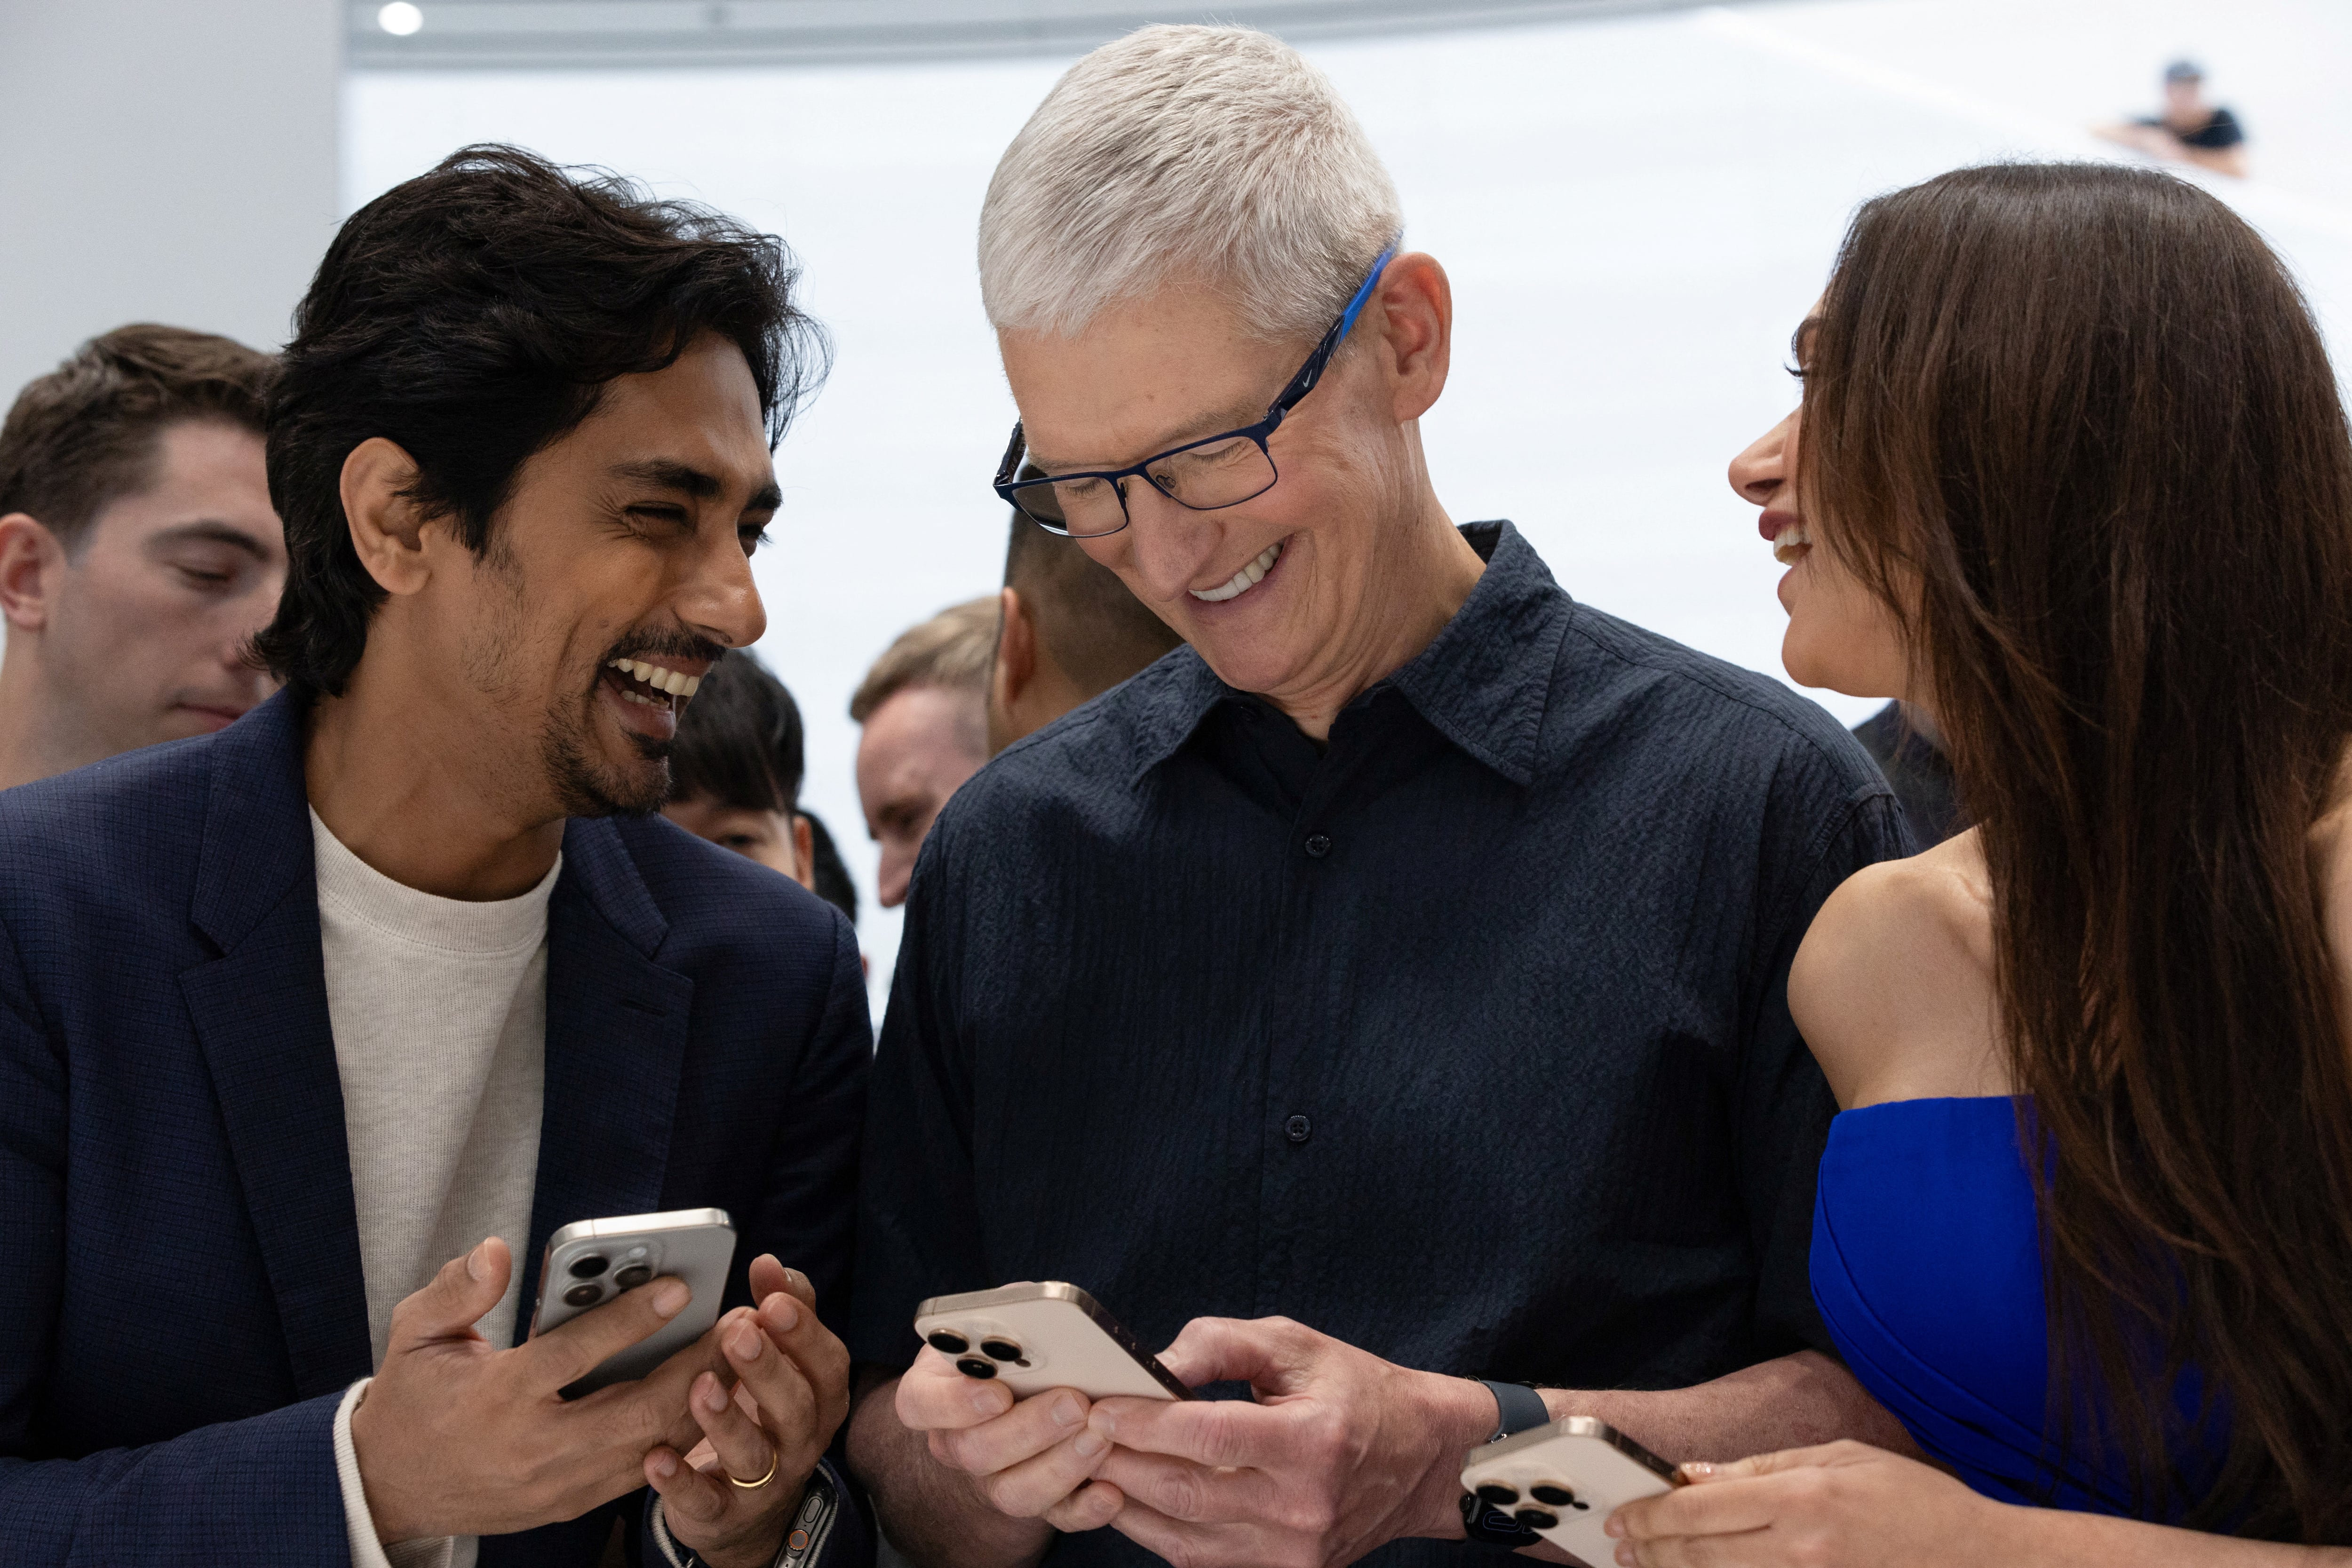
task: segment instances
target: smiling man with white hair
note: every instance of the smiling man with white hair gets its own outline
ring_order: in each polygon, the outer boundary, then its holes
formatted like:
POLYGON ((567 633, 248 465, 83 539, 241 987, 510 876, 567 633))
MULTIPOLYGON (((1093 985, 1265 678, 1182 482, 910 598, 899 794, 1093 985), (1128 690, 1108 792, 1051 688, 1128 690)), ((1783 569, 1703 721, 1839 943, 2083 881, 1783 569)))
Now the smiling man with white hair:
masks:
POLYGON ((1674 1459, 1733 1457, 1838 1435, 1903 1438, 1832 1357, 1805 1287, 1813 1173, 1833 1104, 1786 1010, 1788 963, 1821 901, 1850 872, 1904 848, 1898 809, 1868 758, 1822 711, 1781 688, 1572 601, 1508 523, 1454 525, 1431 484, 1418 426, 1446 383, 1453 300, 1438 262, 1402 248, 1400 204, 1376 154, 1328 82, 1290 48, 1244 28, 1156 27, 1096 51, 1065 76, 1000 162, 981 223, 982 288, 1021 416, 995 486, 1041 527, 1076 538, 1191 645, 999 756, 941 814, 918 868, 870 1103, 851 1348, 866 1364, 851 1448, 898 1546, 920 1563, 1335 1563, 1495 1557, 1536 1539, 1510 1518, 1458 1506, 1461 1454, 1491 1436, 1569 1414, 1598 1415, 1674 1459), (1027 1279, 1075 1281, 1117 1311, 1184 1382, 1255 1397, 1177 1403, 1009 1391, 963 1374, 909 1330, 919 1299, 1027 1279))

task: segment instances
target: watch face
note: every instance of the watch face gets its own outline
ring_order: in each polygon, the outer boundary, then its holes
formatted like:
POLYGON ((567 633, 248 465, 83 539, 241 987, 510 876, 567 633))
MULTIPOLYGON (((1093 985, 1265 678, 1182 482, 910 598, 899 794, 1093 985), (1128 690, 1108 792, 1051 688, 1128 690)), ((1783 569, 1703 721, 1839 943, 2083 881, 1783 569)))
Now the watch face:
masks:
POLYGON ((1488 1504, 1469 1493, 1463 1493, 1457 1503, 1464 1520, 1465 1533, 1471 1539, 1495 1543, 1519 1545, 1533 1543, 1542 1539, 1507 1512, 1488 1504))

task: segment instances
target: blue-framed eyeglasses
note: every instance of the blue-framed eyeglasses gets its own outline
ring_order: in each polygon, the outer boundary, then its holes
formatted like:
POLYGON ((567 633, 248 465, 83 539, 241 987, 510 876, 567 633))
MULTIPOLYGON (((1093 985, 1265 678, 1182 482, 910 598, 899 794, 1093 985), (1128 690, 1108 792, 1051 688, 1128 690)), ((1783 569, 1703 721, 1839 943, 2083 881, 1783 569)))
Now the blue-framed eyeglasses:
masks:
POLYGON ((997 494, 1046 530, 1065 537, 1086 538, 1112 534, 1129 526, 1127 485, 1139 477, 1175 503, 1193 510, 1213 510, 1241 504, 1270 490, 1279 477, 1267 442, 1290 412, 1314 389, 1395 254, 1392 246, 1382 252, 1334 324, 1255 424, 1184 444, 1123 469, 1047 475, 1028 463, 1025 433, 1017 422, 992 485, 997 494))

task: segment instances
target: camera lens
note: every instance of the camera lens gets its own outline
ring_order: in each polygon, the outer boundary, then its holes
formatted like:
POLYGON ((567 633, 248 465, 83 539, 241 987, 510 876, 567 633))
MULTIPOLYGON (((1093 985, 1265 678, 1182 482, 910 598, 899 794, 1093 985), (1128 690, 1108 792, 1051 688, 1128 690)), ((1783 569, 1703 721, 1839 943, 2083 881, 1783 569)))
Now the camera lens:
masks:
POLYGON ((1482 1500, 1497 1507, 1506 1507, 1519 1500, 1519 1494, 1516 1488, 1505 1483, 1490 1482, 1476 1488, 1476 1494, 1482 1500))
POLYGON ((964 1354, 970 1348, 969 1341, 963 1336, 948 1330, 941 1330, 931 1333, 927 1338, 927 1343, 943 1354, 952 1357, 964 1354))
POLYGON ((1530 1487, 1530 1496, 1538 1502, 1557 1507, 1571 1505, 1575 1500, 1573 1490, 1561 1484, 1546 1482, 1530 1487))
POLYGON ((1001 1362, 1022 1362, 1024 1354, 1022 1348, 1017 1343, 999 1338, 992 1338, 982 1341, 981 1349, 985 1355, 1001 1362))
POLYGON ((653 1270, 650 1265, 640 1262, 627 1265, 615 1272, 614 1281, 618 1288, 625 1291, 645 1284, 653 1277, 653 1270))
POLYGON ((608 1265, 608 1260, 604 1255, 592 1253, 572 1259, 568 1270, 572 1277, 579 1279, 593 1279, 604 1274, 608 1265))
POLYGON ((593 1282, 574 1285, 566 1291, 562 1298, 567 1304, 575 1308, 593 1305, 603 1294, 602 1287, 593 1282))
POLYGON ((994 1378, 997 1375, 997 1369, 993 1363, 976 1357, 965 1357, 955 1362, 959 1371, 969 1376, 979 1378, 994 1378))
POLYGON ((1559 1521, 1557 1514, 1540 1508, 1528 1507, 1516 1511, 1513 1516, 1520 1524, 1531 1530, 1541 1531, 1557 1527, 1559 1521))

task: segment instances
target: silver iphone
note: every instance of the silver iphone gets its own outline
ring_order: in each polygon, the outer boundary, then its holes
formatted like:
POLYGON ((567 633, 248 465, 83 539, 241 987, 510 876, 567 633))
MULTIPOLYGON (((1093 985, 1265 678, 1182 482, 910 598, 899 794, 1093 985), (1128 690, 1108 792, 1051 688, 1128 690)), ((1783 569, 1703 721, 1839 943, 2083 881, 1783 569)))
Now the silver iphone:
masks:
POLYGON ((1118 1396, 1191 1400, 1192 1394, 1083 1289, 1066 1283, 1022 1281, 993 1290, 929 1299, 919 1304, 915 1332, 970 1377, 1002 1380, 1018 1399, 1055 1388, 1070 1387, 1092 1399, 1118 1396))
POLYGON ((671 1355, 695 1342, 716 1322, 737 1240, 729 1213, 709 1207, 578 1221, 562 1228, 550 1238, 540 1272, 540 1291, 530 1331, 533 1338, 664 1274, 683 1280, 694 1292, 688 1307, 648 1338, 616 1353, 562 1393, 569 1400, 614 1383, 640 1379, 671 1355))

